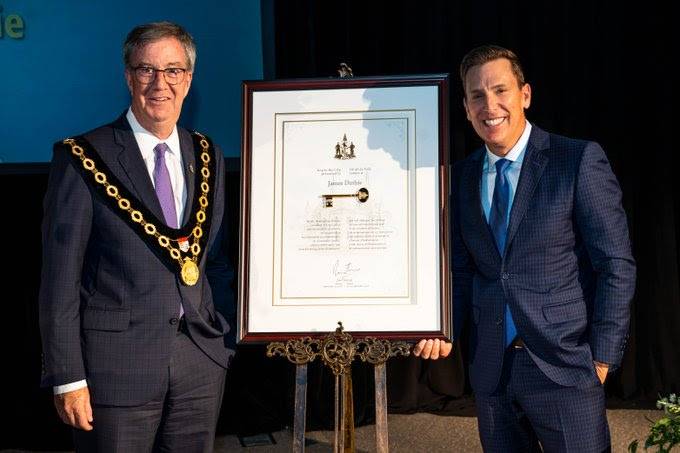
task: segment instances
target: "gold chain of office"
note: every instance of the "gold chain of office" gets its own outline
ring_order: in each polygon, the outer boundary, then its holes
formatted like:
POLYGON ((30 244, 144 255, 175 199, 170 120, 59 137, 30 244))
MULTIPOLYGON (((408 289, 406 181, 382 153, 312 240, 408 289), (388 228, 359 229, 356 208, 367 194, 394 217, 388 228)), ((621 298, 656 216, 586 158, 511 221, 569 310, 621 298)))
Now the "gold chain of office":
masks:
POLYGON ((75 139, 64 139, 63 143, 71 146, 71 152, 80 159, 84 169, 92 173, 96 182, 104 187, 107 195, 115 199, 120 209, 128 212, 133 222, 138 224, 143 228, 145 233, 156 238, 160 246, 168 250, 171 258, 179 263, 181 280, 188 286, 195 285, 199 277, 199 270, 197 262, 201 251, 199 240, 203 235, 203 230, 201 226, 207 219, 206 210, 208 206, 208 198, 209 188, 208 179, 210 175, 209 165, 211 158, 208 153, 209 145, 205 137, 197 132, 193 132, 201 138, 200 144, 203 148, 200 157, 203 163, 201 170, 202 181, 200 185, 202 193, 198 200, 201 208, 196 212, 196 223, 187 241, 193 236, 193 242, 190 247, 191 257, 182 258, 179 247, 173 244, 179 244, 179 239, 174 239, 158 233, 156 225, 145 220, 141 212, 133 208, 130 201, 119 194, 119 189, 114 185, 108 182, 106 174, 97 169, 94 161, 86 156, 82 147, 76 144, 75 139))

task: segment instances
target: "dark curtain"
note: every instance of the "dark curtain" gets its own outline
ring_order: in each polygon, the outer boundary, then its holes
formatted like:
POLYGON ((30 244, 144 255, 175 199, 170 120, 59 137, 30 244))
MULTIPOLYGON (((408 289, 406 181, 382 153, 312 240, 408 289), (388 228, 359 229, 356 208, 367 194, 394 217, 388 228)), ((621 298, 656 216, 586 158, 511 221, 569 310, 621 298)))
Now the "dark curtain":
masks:
MULTIPOLYGON (((648 1, 631 6, 615 3, 593 2, 583 7, 579 2, 473 1, 384 1, 262 0, 265 73, 277 78, 334 77, 341 61, 352 67, 356 76, 451 73, 451 160, 460 160, 481 144, 465 118, 457 69, 461 57, 476 44, 493 43, 513 49, 522 59, 534 96, 527 117, 548 131, 601 142, 622 185, 638 272, 638 285, 632 311, 630 334, 623 365, 607 382, 610 405, 653 401, 659 394, 680 393, 680 303, 679 264, 680 189, 674 173, 679 164, 672 121, 679 73, 672 69, 677 40, 669 2, 648 1)), ((2 350, 6 371, 0 380, 10 396, 0 448, 70 449, 70 433, 55 414, 50 389, 39 389, 40 343, 37 322, 37 297, 40 275, 40 236, 41 202, 47 182, 47 165, 0 165, 0 190, 3 202, 3 309, 2 350)), ((295 367, 282 358, 266 359, 264 345, 241 346, 229 372, 218 433, 253 434, 292 426, 295 367)), ((473 415, 474 407, 465 373, 465 344, 457 344, 453 356, 433 363, 413 358, 391 358, 387 366, 388 404, 391 412, 431 411, 446 414, 473 415)), ((333 377, 328 368, 314 362, 309 368, 308 429, 332 428, 333 377)), ((237 162, 227 162, 227 251, 235 264, 238 259, 239 177, 237 162)), ((353 366, 355 419, 358 424, 372 422, 374 407, 372 366, 359 363, 353 366)))
MULTIPOLYGON (((678 73, 670 67, 675 56, 667 52, 677 48, 669 2, 646 1, 629 6, 607 2, 451 1, 344 1, 284 0, 273 2, 274 30, 263 31, 274 35, 275 78, 334 77, 341 61, 347 63, 357 76, 451 73, 451 160, 462 159, 481 144, 464 115, 458 65, 463 55, 475 45, 491 43, 515 50, 522 62, 534 96, 527 117, 544 129, 555 133, 599 142, 604 147, 623 190, 634 252, 638 267, 638 282, 624 364, 606 384, 610 401, 654 400, 660 394, 680 391, 680 300, 678 276, 679 257, 680 191, 674 172, 678 162, 671 126, 678 73)), ((393 361, 388 369, 389 394, 391 410, 459 410, 467 404, 456 404, 456 399, 469 394, 464 375, 464 357, 458 353, 450 363, 424 363, 414 360, 393 361)))

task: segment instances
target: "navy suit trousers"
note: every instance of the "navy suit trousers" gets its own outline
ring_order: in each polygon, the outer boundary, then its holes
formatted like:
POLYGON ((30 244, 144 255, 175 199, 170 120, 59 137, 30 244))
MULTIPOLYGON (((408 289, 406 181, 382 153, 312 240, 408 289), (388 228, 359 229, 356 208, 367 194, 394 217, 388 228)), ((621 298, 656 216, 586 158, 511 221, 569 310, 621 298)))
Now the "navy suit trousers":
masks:
POLYGON ((161 393, 145 405, 128 407, 93 405, 94 430, 87 432, 74 429, 74 441, 77 452, 124 452, 128 453, 143 452, 212 452, 215 436, 215 430, 223 397, 226 369, 219 365, 202 352, 190 337, 187 331, 179 332, 173 344, 173 352, 167 372, 167 378, 161 393))
POLYGON ((548 453, 587 452, 596 453, 610 451, 610 436, 606 418, 604 389, 593 368, 592 380, 577 387, 562 386, 548 379, 533 361, 526 349, 516 349, 511 347, 506 350, 503 369, 498 387, 491 395, 477 394, 476 399, 480 437, 485 453, 544 452, 548 453), (538 448, 539 441, 543 449, 538 448))

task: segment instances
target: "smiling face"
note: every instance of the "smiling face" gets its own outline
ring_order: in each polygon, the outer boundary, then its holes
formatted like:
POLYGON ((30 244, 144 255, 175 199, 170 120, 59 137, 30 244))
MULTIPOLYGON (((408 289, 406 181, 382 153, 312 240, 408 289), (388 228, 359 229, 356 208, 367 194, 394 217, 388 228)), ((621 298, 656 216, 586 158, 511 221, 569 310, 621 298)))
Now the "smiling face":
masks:
MULTIPOLYGON (((129 66, 125 72, 127 82, 132 98, 131 107, 136 118, 143 127, 162 140, 167 138, 171 133, 180 116, 182 104, 190 88, 193 72, 187 72, 183 82, 176 85, 168 85, 162 73, 157 73, 154 81, 150 83, 141 83, 135 77, 134 72, 129 66)), ((183 46, 177 38, 169 37, 146 44, 135 49, 130 60, 130 67, 148 66, 156 69, 179 68, 187 68, 186 54, 183 46)))
POLYGON ((467 72, 465 78, 465 92, 464 105, 468 119, 491 152, 501 157, 506 155, 512 147, 516 144, 523 132, 526 124, 524 109, 529 107, 531 99, 531 90, 529 85, 525 84, 520 87, 512 69, 510 61, 504 58, 499 58, 470 68, 467 72))

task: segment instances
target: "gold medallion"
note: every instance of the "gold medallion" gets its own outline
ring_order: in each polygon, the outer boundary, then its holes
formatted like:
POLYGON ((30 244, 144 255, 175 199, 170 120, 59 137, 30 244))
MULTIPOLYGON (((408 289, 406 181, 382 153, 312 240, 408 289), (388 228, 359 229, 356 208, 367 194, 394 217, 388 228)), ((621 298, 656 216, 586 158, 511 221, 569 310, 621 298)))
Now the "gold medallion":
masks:
POLYGON ((181 276, 182 280, 187 286, 191 286, 195 285, 198 280, 199 276, 199 269, 195 262, 190 259, 191 258, 186 257, 182 266, 181 272, 181 276))

